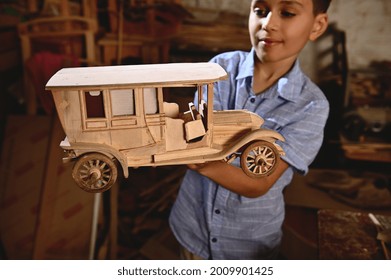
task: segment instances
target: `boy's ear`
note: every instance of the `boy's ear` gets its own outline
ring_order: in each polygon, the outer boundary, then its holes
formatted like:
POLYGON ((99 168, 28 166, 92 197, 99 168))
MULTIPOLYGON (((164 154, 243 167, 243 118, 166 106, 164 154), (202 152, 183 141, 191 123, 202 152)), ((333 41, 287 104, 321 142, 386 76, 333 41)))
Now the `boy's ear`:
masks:
POLYGON ((318 38, 326 31, 328 24, 328 15, 325 13, 321 13, 321 14, 316 15, 314 23, 313 28, 310 35, 309 40, 314 41, 318 38))

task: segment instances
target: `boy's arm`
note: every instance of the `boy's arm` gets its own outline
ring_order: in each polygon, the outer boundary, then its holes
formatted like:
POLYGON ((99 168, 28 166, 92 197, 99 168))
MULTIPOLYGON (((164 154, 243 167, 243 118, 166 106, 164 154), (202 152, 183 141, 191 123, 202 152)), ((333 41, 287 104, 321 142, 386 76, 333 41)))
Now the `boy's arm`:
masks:
POLYGON ((229 190, 245 197, 254 198, 261 196, 267 193, 268 191, 280 177, 289 166, 285 161, 281 160, 280 161, 273 173, 268 176, 257 178, 252 178, 246 175, 242 170, 242 169, 233 165, 220 161, 209 162, 204 164, 194 164, 188 165, 189 168, 197 172, 229 190))

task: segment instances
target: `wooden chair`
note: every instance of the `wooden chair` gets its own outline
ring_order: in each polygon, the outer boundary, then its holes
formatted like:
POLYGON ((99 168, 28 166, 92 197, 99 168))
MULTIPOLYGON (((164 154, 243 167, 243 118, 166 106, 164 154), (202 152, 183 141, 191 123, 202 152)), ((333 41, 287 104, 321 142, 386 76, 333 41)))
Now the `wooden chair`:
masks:
POLYGON ((120 64, 123 59, 127 57, 137 58, 143 63, 155 63, 168 62, 171 38, 176 35, 180 27, 182 19, 189 15, 184 8, 181 7, 180 0, 163 0, 125 1, 109 0, 107 8, 109 17, 110 28, 110 32, 98 42, 102 55, 102 61, 104 65, 120 64))
MULTIPOLYGON (((98 29, 96 17, 93 13, 91 7, 96 7, 94 4, 96 0, 82 0, 82 14, 78 15, 72 15, 70 11, 68 0, 61 0, 55 1, 46 1, 44 5, 57 4, 59 15, 48 17, 39 17, 19 24, 18 28, 19 36, 21 41, 22 57, 24 65, 36 52, 46 48, 47 51, 53 51, 53 49, 62 54, 77 57, 80 62, 88 64, 96 64, 95 39, 95 35, 98 29)), ((36 93, 30 89, 28 78, 25 72, 25 86, 27 109, 28 114, 36 114, 37 110, 37 106, 36 93)), ((30 11, 37 12, 35 0, 28 3, 30 11)))

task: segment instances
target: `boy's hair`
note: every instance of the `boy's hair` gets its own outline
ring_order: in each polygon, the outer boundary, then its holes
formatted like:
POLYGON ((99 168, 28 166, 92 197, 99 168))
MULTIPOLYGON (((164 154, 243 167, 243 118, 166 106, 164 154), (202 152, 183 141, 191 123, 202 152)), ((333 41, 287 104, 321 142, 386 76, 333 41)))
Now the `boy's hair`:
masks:
POLYGON ((317 15, 321 13, 326 13, 332 0, 312 0, 313 4, 313 11, 315 15, 317 15))

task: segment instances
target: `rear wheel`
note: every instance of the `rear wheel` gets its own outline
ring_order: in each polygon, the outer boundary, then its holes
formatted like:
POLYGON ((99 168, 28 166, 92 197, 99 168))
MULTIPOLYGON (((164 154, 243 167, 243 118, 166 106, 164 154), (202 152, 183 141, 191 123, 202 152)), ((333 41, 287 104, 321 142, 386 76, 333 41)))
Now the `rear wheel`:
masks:
POLYGON ((106 191, 110 189, 115 182, 117 178, 117 167, 112 159, 102 154, 96 153, 93 153, 84 155, 80 158, 78 160, 74 166, 73 169, 72 175, 79 187, 85 191, 93 193, 98 193, 106 191))
POLYGON ((248 176, 256 178, 270 175, 275 169, 277 165, 277 161, 278 153, 276 149, 272 143, 265 141, 258 141, 249 145, 244 151, 241 156, 241 167, 248 176))

